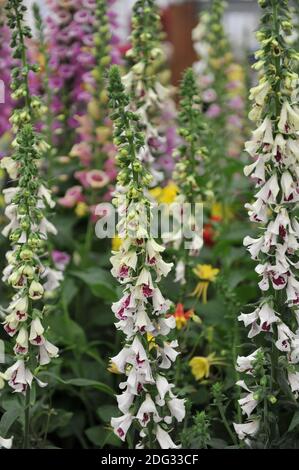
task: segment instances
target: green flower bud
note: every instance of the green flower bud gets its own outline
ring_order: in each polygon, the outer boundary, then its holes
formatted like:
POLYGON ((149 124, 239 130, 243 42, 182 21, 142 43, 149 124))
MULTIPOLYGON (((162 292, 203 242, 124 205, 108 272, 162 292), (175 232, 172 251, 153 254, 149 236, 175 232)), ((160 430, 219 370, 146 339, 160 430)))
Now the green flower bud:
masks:
POLYGON ((33 258, 34 254, 32 251, 33 250, 27 249, 26 248, 22 250, 20 254, 20 258, 24 261, 29 261, 33 258))
POLYGON ((271 404, 275 404, 277 402, 277 398, 273 395, 269 395, 271 396, 268 396, 268 400, 271 404))

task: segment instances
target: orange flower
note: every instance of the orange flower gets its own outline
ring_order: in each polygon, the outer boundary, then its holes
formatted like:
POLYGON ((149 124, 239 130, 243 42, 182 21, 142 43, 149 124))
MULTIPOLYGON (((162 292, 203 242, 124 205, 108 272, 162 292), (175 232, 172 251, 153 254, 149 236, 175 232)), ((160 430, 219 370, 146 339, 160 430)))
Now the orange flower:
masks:
POLYGON ((176 322, 176 326, 178 330, 182 329, 185 326, 189 319, 193 317, 194 316, 194 312, 193 310, 189 310, 185 312, 183 304, 179 303, 178 303, 176 307, 176 310, 173 315, 175 318, 176 322))

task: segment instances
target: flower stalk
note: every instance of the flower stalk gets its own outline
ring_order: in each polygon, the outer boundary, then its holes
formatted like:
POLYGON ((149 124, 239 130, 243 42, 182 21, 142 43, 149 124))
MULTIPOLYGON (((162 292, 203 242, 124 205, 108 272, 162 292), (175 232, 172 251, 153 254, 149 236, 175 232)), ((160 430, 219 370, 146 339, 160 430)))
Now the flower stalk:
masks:
POLYGON ((166 138, 165 134, 166 130, 161 128, 159 121, 163 112, 163 108, 168 108, 171 115, 172 112, 171 107, 170 90, 161 84, 158 78, 159 67, 164 56, 164 53, 161 47, 162 31, 159 12, 155 0, 137 0, 134 5, 133 9, 132 24, 132 33, 131 37, 132 47, 126 54, 130 67, 130 72, 122 79, 125 85, 126 91, 131 97, 130 103, 132 111, 138 111, 145 136, 145 143, 142 152, 140 156, 147 166, 153 177, 151 185, 154 186, 163 179, 163 175, 161 171, 157 170, 157 158, 166 138))
POLYGON ((162 448, 178 448, 169 435, 173 420, 180 422, 184 419, 185 413, 184 400, 176 397, 172 391, 173 385, 168 382, 165 373, 172 365, 179 353, 175 349, 179 346, 176 340, 169 341, 168 335, 175 326, 174 316, 165 316, 169 310, 170 302, 164 298, 158 286, 159 280, 168 274, 172 267, 172 263, 164 263, 162 256, 163 248, 151 237, 150 228, 152 205, 146 194, 152 177, 142 163, 140 155, 145 142, 138 114, 134 113, 130 110, 129 97, 125 92, 117 66, 110 69, 109 93, 112 112, 111 117, 114 123, 114 142, 118 149, 117 161, 120 168, 114 202, 118 209, 119 219, 117 230, 123 241, 120 251, 112 253, 112 275, 123 285, 123 297, 113 305, 112 309, 118 321, 115 326, 125 334, 125 345, 119 354, 111 359, 113 368, 126 376, 126 381, 119 384, 123 393, 117 396, 118 406, 123 415, 118 418, 113 418, 111 422, 115 432, 121 439, 125 440, 127 432, 132 425, 139 430, 140 439, 137 448, 154 448, 158 445, 162 448))
POLYGON ((56 234, 56 227, 45 217, 49 208, 53 208, 55 204, 45 183, 39 175, 39 161, 49 146, 35 129, 35 123, 47 110, 38 97, 30 94, 28 82, 29 73, 36 73, 39 67, 28 64, 25 40, 31 37, 31 31, 24 21, 26 9, 21 0, 9 0, 6 7, 7 11, 8 25, 12 33, 11 45, 14 59, 20 61, 20 65, 12 70, 12 97, 20 101, 20 106, 13 111, 11 122, 15 137, 12 143, 13 151, 12 157, 4 157, 1 162, 1 166, 6 169, 11 181, 16 184, 7 188, 3 191, 6 204, 5 215, 10 221, 1 233, 11 241, 11 249, 6 255, 8 263, 3 272, 3 280, 15 290, 10 303, 5 310, 6 314, 4 328, 10 337, 15 338, 14 355, 15 363, 0 375, 10 386, 16 392, 25 394, 24 404, 25 414, 24 447, 29 447, 30 390, 34 378, 41 387, 46 385, 36 377, 40 369, 58 355, 58 349, 47 338, 47 329, 44 322, 47 306, 44 302, 45 293, 54 290, 61 280, 62 274, 49 266, 47 241, 48 233, 56 234))
POLYGON ((262 47, 256 54, 257 61, 253 67, 260 72, 260 83, 251 90, 250 98, 254 103, 249 117, 258 125, 250 141, 246 143, 246 150, 255 161, 244 169, 245 176, 250 176, 256 183, 255 202, 246 205, 251 221, 259 225, 257 238, 245 237, 244 244, 250 253, 252 259, 258 263, 255 269, 260 277, 261 298, 253 312, 239 315, 239 320, 251 328, 247 337, 254 338, 259 337, 259 348, 247 357, 238 357, 237 369, 246 375, 237 383, 248 394, 239 400, 243 413, 251 420, 247 423, 234 425, 241 440, 247 435, 253 438, 258 432, 264 438, 266 447, 271 444, 277 421, 270 418, 274 414, 279 415, 280 405, 284 397, 297 396, 299 389, 298 309, 299 295, 298 268, 298 246, 299 227, 296 211, 298 200, 298 173, 297 168, 298 150, 299 110, 297 105, 299 80, 296 72, 299 55, 285 40, 292 30, 287 0, 260 0, 259 4, 263 10, 260 29, 256 35, 262 47))

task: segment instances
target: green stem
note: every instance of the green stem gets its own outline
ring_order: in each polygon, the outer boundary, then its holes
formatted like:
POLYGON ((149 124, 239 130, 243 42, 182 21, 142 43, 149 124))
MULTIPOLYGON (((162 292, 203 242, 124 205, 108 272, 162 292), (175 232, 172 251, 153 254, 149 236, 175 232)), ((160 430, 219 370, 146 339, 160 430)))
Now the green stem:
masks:
POLYGON ((216 401, 217 406, 223 423, 234 445, 237 445, 237 441, 236 437, 229 424, 225 415, 225 413, 222 404, 218 401, 216 401))
POLYGON ((154 449, 153 438, 153 425, 152 418, 148 426, 148 430, 149 444, 149 449, 154 449))
POLYGON ((29 386, 27 385, 26 393, 25 398, 24 416, 25 414, 24 434, 23 447, 25 449, 29 449, 29 445, 30 425, 30 398, 31 390, 29 386))
POLYGON ((19 36, 20 43, 22 48, 21 57, 22 66, 26 71, 24 78, 25 87, 26 91, 25 96, 25 104, 31 116, 32 111, 31 108, 31 100, 29 87, 28 74, 28 66, 26 52, 26 47, 25 45, 23 32, 20 17, 18 13, 18 10, 14 2, 14 8, 17 27, 17 29, 19 36))

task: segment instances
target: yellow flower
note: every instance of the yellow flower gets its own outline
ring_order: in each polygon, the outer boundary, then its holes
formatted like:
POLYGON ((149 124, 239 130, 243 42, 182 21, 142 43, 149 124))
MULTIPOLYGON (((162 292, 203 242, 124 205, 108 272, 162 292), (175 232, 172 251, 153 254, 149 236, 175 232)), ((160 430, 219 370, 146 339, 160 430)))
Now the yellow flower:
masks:
POLYGON ((192 358, 189 362, 189 366, 191 367, 191 371, 196 380, 201 380, 205 378, 208 378, 210 373, 210 367, 213 365, 225 365, 225 363, 219 358, 215 357, 215 353, 213 353, 206 357, 196 356, 192 358))
POLYGON ((110 361, 109 365, 107 369, 110 373, 117 374, 121 374, 121 373, 118 368, 114 362, 110 361))
POLYGON ((194 376, 196 380, 203 380, 201 379, 206 378, 209 376, 210 368, 210 364, 208 358, 204 357, 193 357, 189 362, 189 366, 191 367, 191 371, 194 376))
POLYGON ((105 127, 102 126, 98 127, 97 126, 96 131, 97 141, 101 143, 103 143, 107 142, 108 139, 111 134, 111 130, 109 127, 105 127))
POLYGON ((218 268, 214 268, 210 265, 203 264, 205 265, 198 264, 193 270, 194 273, 200 280, 191 294, 191 296, 195 296, 199 299, 202 296, 203 303, 207 303, 207 294, 209 283, 215 281, 220 270, 218 268))
POLYGON ((155 188, 154 188, 149 191, 152 197, 158 201, 158 200, 162 193, 162 189, 161 187, 157 187, 155 188))
POLYGON ((159 203, 163 203, 170 204, 174 202, 179 191, 179 189, 177 185, 172 182, 171 181, 168 185, 163 188, 159 187, 153 188, 155 189, 150 190, 150 193, 155 200, 159 203))
POLYGON ((154 336, 149 333, 147 333, 147 340, 149 344, 149 351, 153 350, 152 349, 157 347, 154 336))
POLYGON ((37 61, 41 69, 41 71, 42 73, 45 69, 46 62, 44 54, 38 54, 37 57, 37 61))
POLYGON ((225 205, 221 203, 214 203, 211 208, 211 218, 215 220, 221 220, 225 218, 227 220, 232 219, 233 217, 233 212, 231 208, 227 205, 225 205))
POLYGON ((223 207, 221 203, 215 203, 212 205, 211 212, 211 216, 213 217, 217 217, 222 218, 223 216, 223 207))
POLYGON ((221 68, 223 65, 223 60, 219 59, 212 59, 211 58, 210 63, 212 67, 213 68, 217 70, 221 68))
POLYGON ((120 247, 121 248, 123 241, 120 237, 116 236, 112 239, 112 250, 115 251, 119 251, 120 247))
POLYGON ((92 99, 88 104, 88 111, 89 115, 93 117, 93 118, 97 118, 99 117, 98 102, 97 104, 96 100, 92 99))
POLYGON ((83 202, 79 202, 76 207, 75 210, 76 215, 79 217, 83 217, 89 213, 89 208, 87 204, 83 202))
POLYGON ((228 79, 231 81, 243 81, 244 79, 244 71, 242 67, 238 64, 231 64, 231 65, 228 70, 227 75, 228 79))

